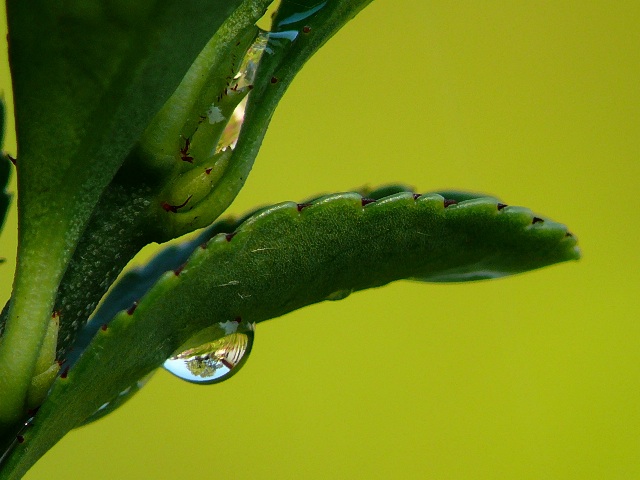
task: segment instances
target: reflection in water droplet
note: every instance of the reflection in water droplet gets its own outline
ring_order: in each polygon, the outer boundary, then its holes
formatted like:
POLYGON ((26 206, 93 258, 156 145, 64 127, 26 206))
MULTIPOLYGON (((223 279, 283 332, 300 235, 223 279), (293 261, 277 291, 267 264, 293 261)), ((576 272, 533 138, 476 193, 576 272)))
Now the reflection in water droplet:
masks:
POLYGON ((325 298, 325 300, 334 301, 341 300, 349 296, 352 292, 352 290, 346 289, 344 290, 339 290, 332 293, 325 298))
MULTIPOLYGON (((305 11, 293 13, 286 18, 278 22, 277 31, 261 31, 257 36, 245 54, 237 72, 225 91, 223 96, 211 105, 206 115, 210 123, 214 124, 224 119, 219 105, 227 100, 227 97, 234 97, 238 94, 245 94, 252 89, 258 67, 263 54, 273 55, 291 45, 298 37, 300 28, 296 28, 295 24, 311 17, 323 8, 327 2, 325 1, 305 11), (287 25, 287 28, 280 28, 287 25)), ((229 147, 233 149, 238 139, 245 116, 245 110, 248 97, 250 93, 240 102, 236 105, 224 129, 216 146, 208 155, 216 154, 229 147)))
POLYGON ((205 343, 197 347, 188 349, 168 359, 164 364, 164 368, 178 377, 189 382, 201 384, 219 383, 231 377, 242 367, 248 358, 254 341, 254 325, 247 322, 226 322, 218 325, 224 329, 227 335, 214 341, 205 343))
MULTIPOLYGON (((245 54, 238 70, 229 86, 225 91, 225 96, 218 101, 221 102, 234 97, 238 94, 243 95, 242 100, 234 108, 214 150, 211 154, 215 154, 227 148, 235 148, 245 116, 246 105, 250 94, 261 57, 265 51, 269 38, 267 32, 260 32, 245 54)), ((207 113, 210 123, 214 123, 221 117, 224 119, 223 115, 216 114, 221 111, 218 105, 214 102, 207 113), (214 114, 213 121, 210 113, 214 114)))
POLYGON ((268 41, 268 33, 261 31, 257 36, 247 51, 239 68, 238 73, 234 76, 234 80, 238 84, 239 88, 243 88, 253 84, 260 60, 266 48, 268 41))
POLYGON ((218 143, 216 147, 215 153, 219 153, 227 148, 235 148, 244 120, 247 101, 248 97, 245 97, 235 108, 221 135, 218 143))

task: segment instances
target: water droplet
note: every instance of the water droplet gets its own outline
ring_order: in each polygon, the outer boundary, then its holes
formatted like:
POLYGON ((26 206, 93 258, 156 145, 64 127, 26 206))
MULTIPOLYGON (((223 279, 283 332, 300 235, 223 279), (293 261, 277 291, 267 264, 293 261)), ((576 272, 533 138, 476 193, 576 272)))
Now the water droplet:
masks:
POLYGON ((269 38, 268 32, 261 31, 257 36, 247 51, 244 57, 237 73, 234 77, 234 79, 239 86, 239 88, 243 88, 254 83, 256 73, 262 56, 267 46, 269 38))
POLYGON ((215 149, 215 153, 218 153, 228 148, 234 149, 238 139, 244 121, 246 104, 248 97, 245 97, 234 109, 228 122, 224 128, 217 145, 215 149))
POLYGON ((216 340, 204 343, 196 347, 188 349, 168 359, 164 364, 164 368, 178 377, 189 382, 201 384, 207 384, 218 383, 228 379, 242 367, 248 358, 254 341, 254 324, 238 320, 221 323, 217 326, 223 329, 226 335, 216 340))
MULTIPOLYGON (((225 101, 227 96, 230 99, 240 94, 242 99, 234 108, 217 143, 209 155, 213 155, 227 148, 235 148, 244 121, 246 106, 261 58, 266 49, 269 38, 267 32, 260 32, 245 54, 238 70, 229 86, 225 91, 225 97, 218 98, 218 103, 225 101)), ((206 113, 211 125, 225 120, 223 112, 219 106, 214 102, 206 113)))
POLYGON ((345 289, 343 290, 339 290, 332 293, 325 298, 325 300, 334 301, 342 300, 343 299, 349 296, 352 292, 353 291, 349 289, 345 289))

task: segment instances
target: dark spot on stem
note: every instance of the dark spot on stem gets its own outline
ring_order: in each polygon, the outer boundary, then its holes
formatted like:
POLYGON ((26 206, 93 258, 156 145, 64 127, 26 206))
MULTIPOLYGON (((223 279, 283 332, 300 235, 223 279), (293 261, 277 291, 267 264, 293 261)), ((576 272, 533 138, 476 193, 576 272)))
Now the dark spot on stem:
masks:
POLYGON ((193 157, 189 156, 190 143, 190 139, 186 137, 184 148, 183 146, 180 150, 180 154, 182 161, 188 162, 189 163, 193 163, 193 157))
POLYGON ((25 439, 24 436, 20 435, 17 435, 16 438, 17 442, 20 444, 24 443, 25 439))
POLYGON ((233 232, 231 233, 225 234, 225 238, 227 242, 230 242, 237 233, 238 232, 233 232))
POLYGON ((450 199, 444 199, 444 208, 446 208, 452 205, 454 205, 458 203, 456 200, 450 199))
POLYGON ((182 272, 184 269, 186 265, 186 262, 185 262, 176 269, 174 270, 174 274, 177 276, 179 276, 182 272))
POLYGON ((498 211, 500 211, 504 209, 504 208, 508 206, 508 205, 501 203, 497 203, 497 207, 498 211))
POLYGON ((276 84, 278 82, 278 78, 274 76, 272 76, 270 81, 272 84, 276 84))
POLYGON ((101 328, 102 331, 107 331, 108 327, 108 324, 104 323, 106 324, 102 324, 100 328, 101 328))
POLYGON ((206 174, 209 175, 213 169, 213 167, 208 167, 210 168, 206 168, 205 171, 206 174))
POLYGON ((132 305, 127 309, 127 314, 129 315, 133 315, 138 305, 138 302, 136 301, 134 301, 132 305))
POLYGON ((192 197, 192 195, 189 195, 189 197, 182 204, 178 205, 172 205, 164 201, 161 205, 164 210, 168 212, 174 213, 178 213, 178 209, 185 207, 192 197))
POLYGON ((67 378, 69 371, 70 366, 67 366, 63 371, 60 376, 60 378, 65 379, 67 378))
POLYGON ((304 27, 303 25, 302 32, 306 34, 307 34, 311 32, 311 27, 307 25, 305 25, 304 27))
POLYGON ((544 221, 542 218, 536 217, 534 216, 532 220, 532 224, 541 223, 544 221))
POLYGON ((364 196, 361 200, 361 204, 363 207, 369 204, 377 202, 375 201, 377 200, 370 198, 364 198, 364 196))
POLYGON ((422 196, 422 194, 416 193, 413 194, 413 199, 416 200, 422 196))
POLYGON ((297 208, 298 212, 301 212, 303 209, 308 207, 312 205, 311 203, 300 203, 302 204, 297 204, 297 208))

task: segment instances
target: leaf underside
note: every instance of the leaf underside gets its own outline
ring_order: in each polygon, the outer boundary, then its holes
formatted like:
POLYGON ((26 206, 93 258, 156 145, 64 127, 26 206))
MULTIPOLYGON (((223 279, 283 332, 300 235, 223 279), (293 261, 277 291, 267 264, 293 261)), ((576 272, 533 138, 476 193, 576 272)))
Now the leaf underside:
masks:
MULTIPOLYGON (((398 187, 395 194, 374 200, 353 192, 327 196, 304 204, 284 203, 260 210, 238 224, 227 222, 211 228, 209 242, 195 248, 186 265, 163 275, 139 301, 137 308, 119 312, 104 329, 100 328, 78 361, 56 383, 37 415, 33 427, 24 434, 24 443, 18 445, 0 474, 1 478, 18 478, 68 431, 78 426, 99 408, 158 367, 184 343, 206 327, 238 317, 250 322, 261 322, 328 298, 334 293, 376 287, 404 278, 432 281, 461 281, 501 277, 580 257, 576 240, 563 225, 534 215, 528 209, 503 205, 493 198, 449 192, 460 201, 437 194, 414 195, 398 187)), ((157 263, 175 269, 167 254, 157 263)), ((369 191, 367 197, 376 197, 376 191, 369 191)), ((153 268, 156 276, 163 267, 153 268)))

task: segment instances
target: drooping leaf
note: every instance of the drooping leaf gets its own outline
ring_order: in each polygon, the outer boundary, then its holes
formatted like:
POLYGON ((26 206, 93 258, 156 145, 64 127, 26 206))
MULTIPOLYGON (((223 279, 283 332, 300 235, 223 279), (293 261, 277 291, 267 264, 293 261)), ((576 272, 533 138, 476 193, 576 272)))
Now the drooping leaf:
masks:
MULTIPOLYGON (((80 332, 72 350, 64 357, 60 357, 66 366, 72 367, 87 347, 98 331, 108 325, 114 318, 118 312, 129 309, 146 295, 164 273, 177 270, 184 264, 195 250, 216 235, 222 233, 234 232, 248 219, 270 208, 271 207, 260 207, 238 218, 230 217, 219 220, 192 239, 177 245, 172 245, 161 250, 147 265, 131 269, 116 283, 93 316, 80 332)), ((403 185, 390 184, 373 189, 364 187, 357 191, 364 198, 378 200, 390 195, 413 192, 415 190, 403 185)), ((446 192, 446 199, 459 199, 459 201, 480 198, 488 199, 493 198, 483 194, 450 190, 446 192)), ((307 200, 299 204, 303 207, 329 195, 322 195, 307 200)), ((430 194, 443 195, 442 190, 430 194)))
POLYGON ((216 234, 207 244, 197 248, 183 268, 165 273, 133 310, 120 312, 105 330, 101 329, 75 365, 55 383, 52 392, 38 413, 33 427, 24 434, 24 442, 17 446, 1 473, 1 478, 17 478, 68 431, 77 426, 108 402, 159 366, 188 340, 207 327, 239 317, 248 322, 260 322, 335 296, 335 292, 350 292, 379 286, 404 278, 418 278, 429 281, 480 279, 513 274, 580 257, 575 238, 563 225, 536 216, 528 209, 506 206, 491 198, 475 198, 457 203, 438 194, 416 195, 404 191, 372 202, 355 193, 326 196, 310 204, 283 203, 261 211, 247 219, 232 232, 216 234))

